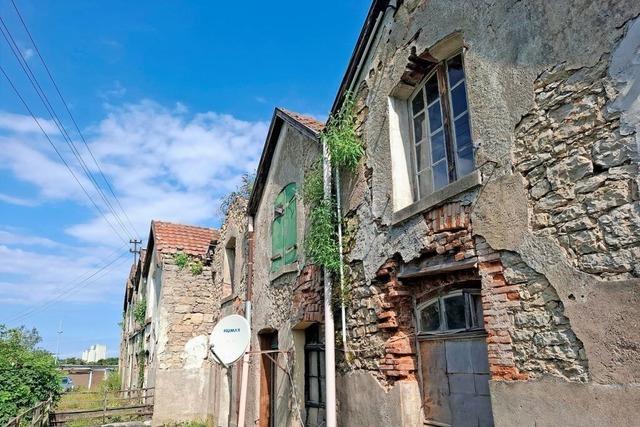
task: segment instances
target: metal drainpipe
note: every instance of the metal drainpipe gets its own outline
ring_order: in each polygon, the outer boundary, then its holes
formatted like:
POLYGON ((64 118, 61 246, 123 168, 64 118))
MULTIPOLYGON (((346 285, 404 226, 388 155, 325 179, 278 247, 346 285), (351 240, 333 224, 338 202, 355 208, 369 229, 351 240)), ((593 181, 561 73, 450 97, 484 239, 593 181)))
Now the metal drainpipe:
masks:
POLYGON ((348 349, 346 327, 346 311, 344 299, 344 274, 343 247, 342 224, 340 181, 340 173, 337 167, 335 170, 336 197, 337 205, 338 239, 340 264, 339 269, 341 297, 341 319, 343 351, 346 359, 348 349))
MULTIPOLYGON (((325 266, 324 270, 324 299, 325 343, 325 370, 326 392, 326 427, 336 427, 337 423, 336 408, 335 364, 335 329, 332 309, 331 306, 331 291, 332 287, 330 273, 325 266)), ((323 167, 323 172, 324 194, 325 200, 330 200, 331 196, 331 171, 330 158, 327 145, 322 137, 323 167)))
MULTIPOLYGON (((247 277, 245 303, 245 317, 249 324, 251 331, 251 312, 252 308, 251 301, 252 296, 254 253, 253 226, 254 216, 248 216, 248 239, 247 244, 248 248, 247 259, 247 277)), ((241 382, 240 399, 238 411, 238 426, 245 426, 246 406, 250 356, 251 344, 249 344, 249 348, 243 357, 242 371, 241 376, 241 382)))

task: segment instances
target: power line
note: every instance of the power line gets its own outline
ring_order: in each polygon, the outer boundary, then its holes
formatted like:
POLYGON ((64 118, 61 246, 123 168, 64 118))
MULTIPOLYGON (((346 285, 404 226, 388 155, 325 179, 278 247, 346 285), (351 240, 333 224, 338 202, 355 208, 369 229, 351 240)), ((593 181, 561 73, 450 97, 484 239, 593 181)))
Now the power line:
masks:
MULTIPOLYGON (((74 291, 85 287, 102 277, 112 269, 119 264, 114 264, 119 260, 126 256, 128 252, 122 252, 120 255, 110 261, 83 279, 78 282, 73 284, 60 292, 52 298, 40 305, 27 310, 24 312, 19 314, 8 320, 6 323, 15 322, 30 316, 33 314, 44 311, 49 308, 49 307, 74 291)), ((121 246, 116 252, 123 250, 124 246, 121 246)))
POLYGON ((84 193, 104 219, 122 241, 127 245, 127 241, 109 220, 104 212, 91 196, 62 155, 51 139, 42 126, 39 121, 22 96, 13 82, 9 77, 2 66, 0 64, 0 70, 18 97, 33 119, 67 169, 74 179, 82 189, 84 193))
POLYGON ((71 112, 69 107, 61 92, 34 39, 14 0, 10 0, 14 9, 33 46, 49 77, 69 116, 77 132, 90 155, 108 188, 132 229, 139 235, 140 234, 131 221, 118 198, 94 155, 91 150, 74 117, 71 112))
POLYGON ((80 153, 60 119, 42 87, 35 76, 31 68, 24 57, 2 17, 0 17, 0 31, 23 71, 45 107, 55 125, 61 133, 65 141, 70 147, 72 153, 80 164, 81 168, 106 205, 113 215, 116 221, 126 235, 131 235, 135 234, 135 230, 128 230, 108 199, 100 187, 97 181, 86 164, 80 153))

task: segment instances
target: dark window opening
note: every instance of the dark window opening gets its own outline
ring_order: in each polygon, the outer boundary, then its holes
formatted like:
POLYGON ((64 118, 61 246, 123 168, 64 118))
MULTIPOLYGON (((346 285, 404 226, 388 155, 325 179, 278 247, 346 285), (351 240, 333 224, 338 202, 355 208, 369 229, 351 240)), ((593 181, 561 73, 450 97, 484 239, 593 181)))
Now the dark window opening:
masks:
POLYGON ((324 346, 320 340, 320 329, 318 324, 314 324, 305 330, 305 409, 306 417, 305 426, 325 426, 325 363, 324 359, 325 355, 324 346))
POLYGON ((484 326, 483 324, 482 303, 479 289, 462 289, 453 291, 449 293, 432 299, 418 306, 419 330, 421 334, 433 334, 483 330, 484 326))

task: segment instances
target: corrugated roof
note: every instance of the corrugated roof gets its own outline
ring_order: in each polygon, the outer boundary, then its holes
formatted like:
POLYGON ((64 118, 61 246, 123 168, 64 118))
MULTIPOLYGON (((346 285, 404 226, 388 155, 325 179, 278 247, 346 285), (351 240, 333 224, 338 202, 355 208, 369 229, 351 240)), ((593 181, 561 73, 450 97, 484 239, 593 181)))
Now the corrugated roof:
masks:
POLYGON ((154 245, 156 250, 165 254, 170 253, 183 252, 190 255, 203 257, 207 253, 210 243, 219 239, 219 231, 211 228, 179 224, 154 220, 152 223, 152 229, 154 240, 154 245))

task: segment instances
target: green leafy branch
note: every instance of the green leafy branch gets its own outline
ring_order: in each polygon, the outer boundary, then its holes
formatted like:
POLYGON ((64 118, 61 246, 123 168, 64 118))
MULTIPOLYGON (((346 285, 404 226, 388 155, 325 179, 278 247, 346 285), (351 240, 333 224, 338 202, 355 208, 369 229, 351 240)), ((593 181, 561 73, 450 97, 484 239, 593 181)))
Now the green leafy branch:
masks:
MULTIPOLYGON (((310 224, 305 240, 305 251, 308 257, 315 263, 322 266, 335 273, 340 269, 340 249, 338 243, 337 226, 340 219, 337 215, 334 197, 327 199, 324 194, 323 165, 321 161, 313 164, 305 175, 302 194, 304 202, 310 207, 309 220, 310 224)), ((351 94, 347 94, 341 109, 331 118, 321 137, 328 147, 331 158, 331 167, 338 169, 347 169, 354 172, 364 153, 364 149, 356 133, 356 119, 354 109, 355 103, 351 94)))

